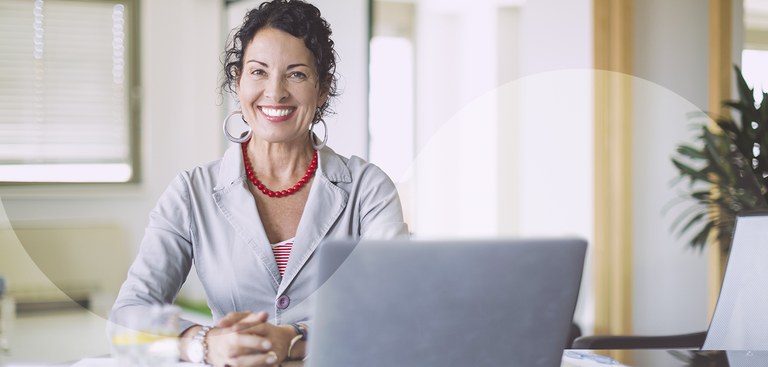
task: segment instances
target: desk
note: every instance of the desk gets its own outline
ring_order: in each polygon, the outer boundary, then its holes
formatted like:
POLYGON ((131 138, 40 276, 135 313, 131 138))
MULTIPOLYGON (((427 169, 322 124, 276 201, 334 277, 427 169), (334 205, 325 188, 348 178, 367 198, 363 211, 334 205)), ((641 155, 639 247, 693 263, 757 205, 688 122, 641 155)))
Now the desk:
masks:
MULTIPOLYGON (((683 350, 634 350, 633 353, 636 360, 655 360, 651 362, 639 362, 632 365, 632 367, 737 367, 768 366, 768 351, 705 351, 683 350)), ((573 353, 582 353, 600 356, 607 356, 610 351, 565 351, 561 367, 588 367, 623 366, 609 359, 592 358, 588 357, 582 358, 573 353)), ((109 358, 88 358, 70 365, 57 365, 57 367, 69 366, 74 367, 117 367, 116 360, 109 358)), ((283 367, 302 367, 304 363, 298 362, 283 363, 283 367)), ((190 363, 178 363, 176 367, 198 367, 203 366, 190 363)), ((14 367, 12 363, 7 367, 14 367)))
MULTIPOLYGON (((632 350, 633 360, 632 367, 736 367, 768 366, 768 351, 710 351, 688 350, 653 350, 646 349, 642 350, 632 350)), ((577 359, 575 362, 572 358, 564 357, 562 367, 575 367, 580 366, 577 359)), ((611 351, 600 350, 588 351, 597 355, 608 356, 611 351)), ((607 366, 611 364, 597 362, 592 364, 584 365, 585 366, 607 366)), ((569 351, 565 351, 567 357, 569 351)))

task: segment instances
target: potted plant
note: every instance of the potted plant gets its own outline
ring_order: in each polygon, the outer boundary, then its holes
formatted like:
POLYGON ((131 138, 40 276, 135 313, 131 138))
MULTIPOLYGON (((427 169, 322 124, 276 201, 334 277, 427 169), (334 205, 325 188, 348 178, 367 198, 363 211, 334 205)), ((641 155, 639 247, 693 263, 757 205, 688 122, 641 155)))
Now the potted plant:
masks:
POLYGON ((677 216, 672 228, 681 235, 694 232, 689 241, 690 246, 701 250, 710 240, 719 245, 723 256, 728 255, 736 214, 768 208, 768 97, 765 91, 759 107, 755 102, 753 90, 746 83, 739 67, 735 65, 739 100, 723 102, 737 115, 738 121, 728 115, 711 117, 719 128, 713 128, 706 122, 697 126, 700 132, 696 139, 698 145, 680 144, 671 160, 679 173, 677 183, 688 181, 688 185, 678 202, 691 203, 677 216))

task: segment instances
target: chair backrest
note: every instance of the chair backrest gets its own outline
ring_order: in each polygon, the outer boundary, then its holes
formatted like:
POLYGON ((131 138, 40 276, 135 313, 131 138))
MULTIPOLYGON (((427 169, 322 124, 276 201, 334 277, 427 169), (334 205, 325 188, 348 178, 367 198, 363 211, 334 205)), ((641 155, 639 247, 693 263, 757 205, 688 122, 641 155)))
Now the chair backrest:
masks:
POLYGON ((721 290, 714 314, 702 349, 717 350, 768 350, 768 213, 738 216, 736 221, 731 249, 721 290))

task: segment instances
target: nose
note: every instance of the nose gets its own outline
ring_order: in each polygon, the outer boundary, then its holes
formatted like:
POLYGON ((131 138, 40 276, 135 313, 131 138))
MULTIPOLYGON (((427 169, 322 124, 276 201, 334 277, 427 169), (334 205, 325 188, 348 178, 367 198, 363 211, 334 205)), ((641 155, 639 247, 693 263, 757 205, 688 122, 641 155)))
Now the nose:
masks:
POLYGON ((284 79, 279 77, 270 77, 265 90, 265 96, 275 102, 281 102, 285 100, 288 96, 288 91, 285 87, 284 83, 284 79))

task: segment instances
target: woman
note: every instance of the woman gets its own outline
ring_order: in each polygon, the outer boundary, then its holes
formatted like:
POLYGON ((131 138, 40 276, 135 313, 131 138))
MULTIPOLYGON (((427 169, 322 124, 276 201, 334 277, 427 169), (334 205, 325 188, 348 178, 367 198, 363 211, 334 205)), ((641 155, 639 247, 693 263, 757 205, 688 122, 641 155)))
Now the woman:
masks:
POLYGON ((304 358, 306 334, 310 333, 309 302, 302 302, 314 292, 311 279, 316 263, 312 254, 325 240, 352 238, 389 238, 408 235, 394 183, 378 168, 356 157, 345 159, 326 147, 327 131, 321 141, 312 132, 312 128, 323 121, 331 97, 336 96, 335 55, 330 29, 317 8, 301 1, 275 0, 249 12, 225 52, 225 90, 235 91, 242 110, 224 120, 225 137, 241 143, 230 148, 219 161, 181 173, 163 194, 152 213, 140 250, 114 305, 110 321, 117 323, 133 309, 173 301, 194 262, 217 325, 211 328, 182 321, 180 350, 183 359, 216 365, 249 366, 274 365, 286 359, 304 358), (227 132, 227 124, 241 119, 251 131, 236 139, 227 132))

